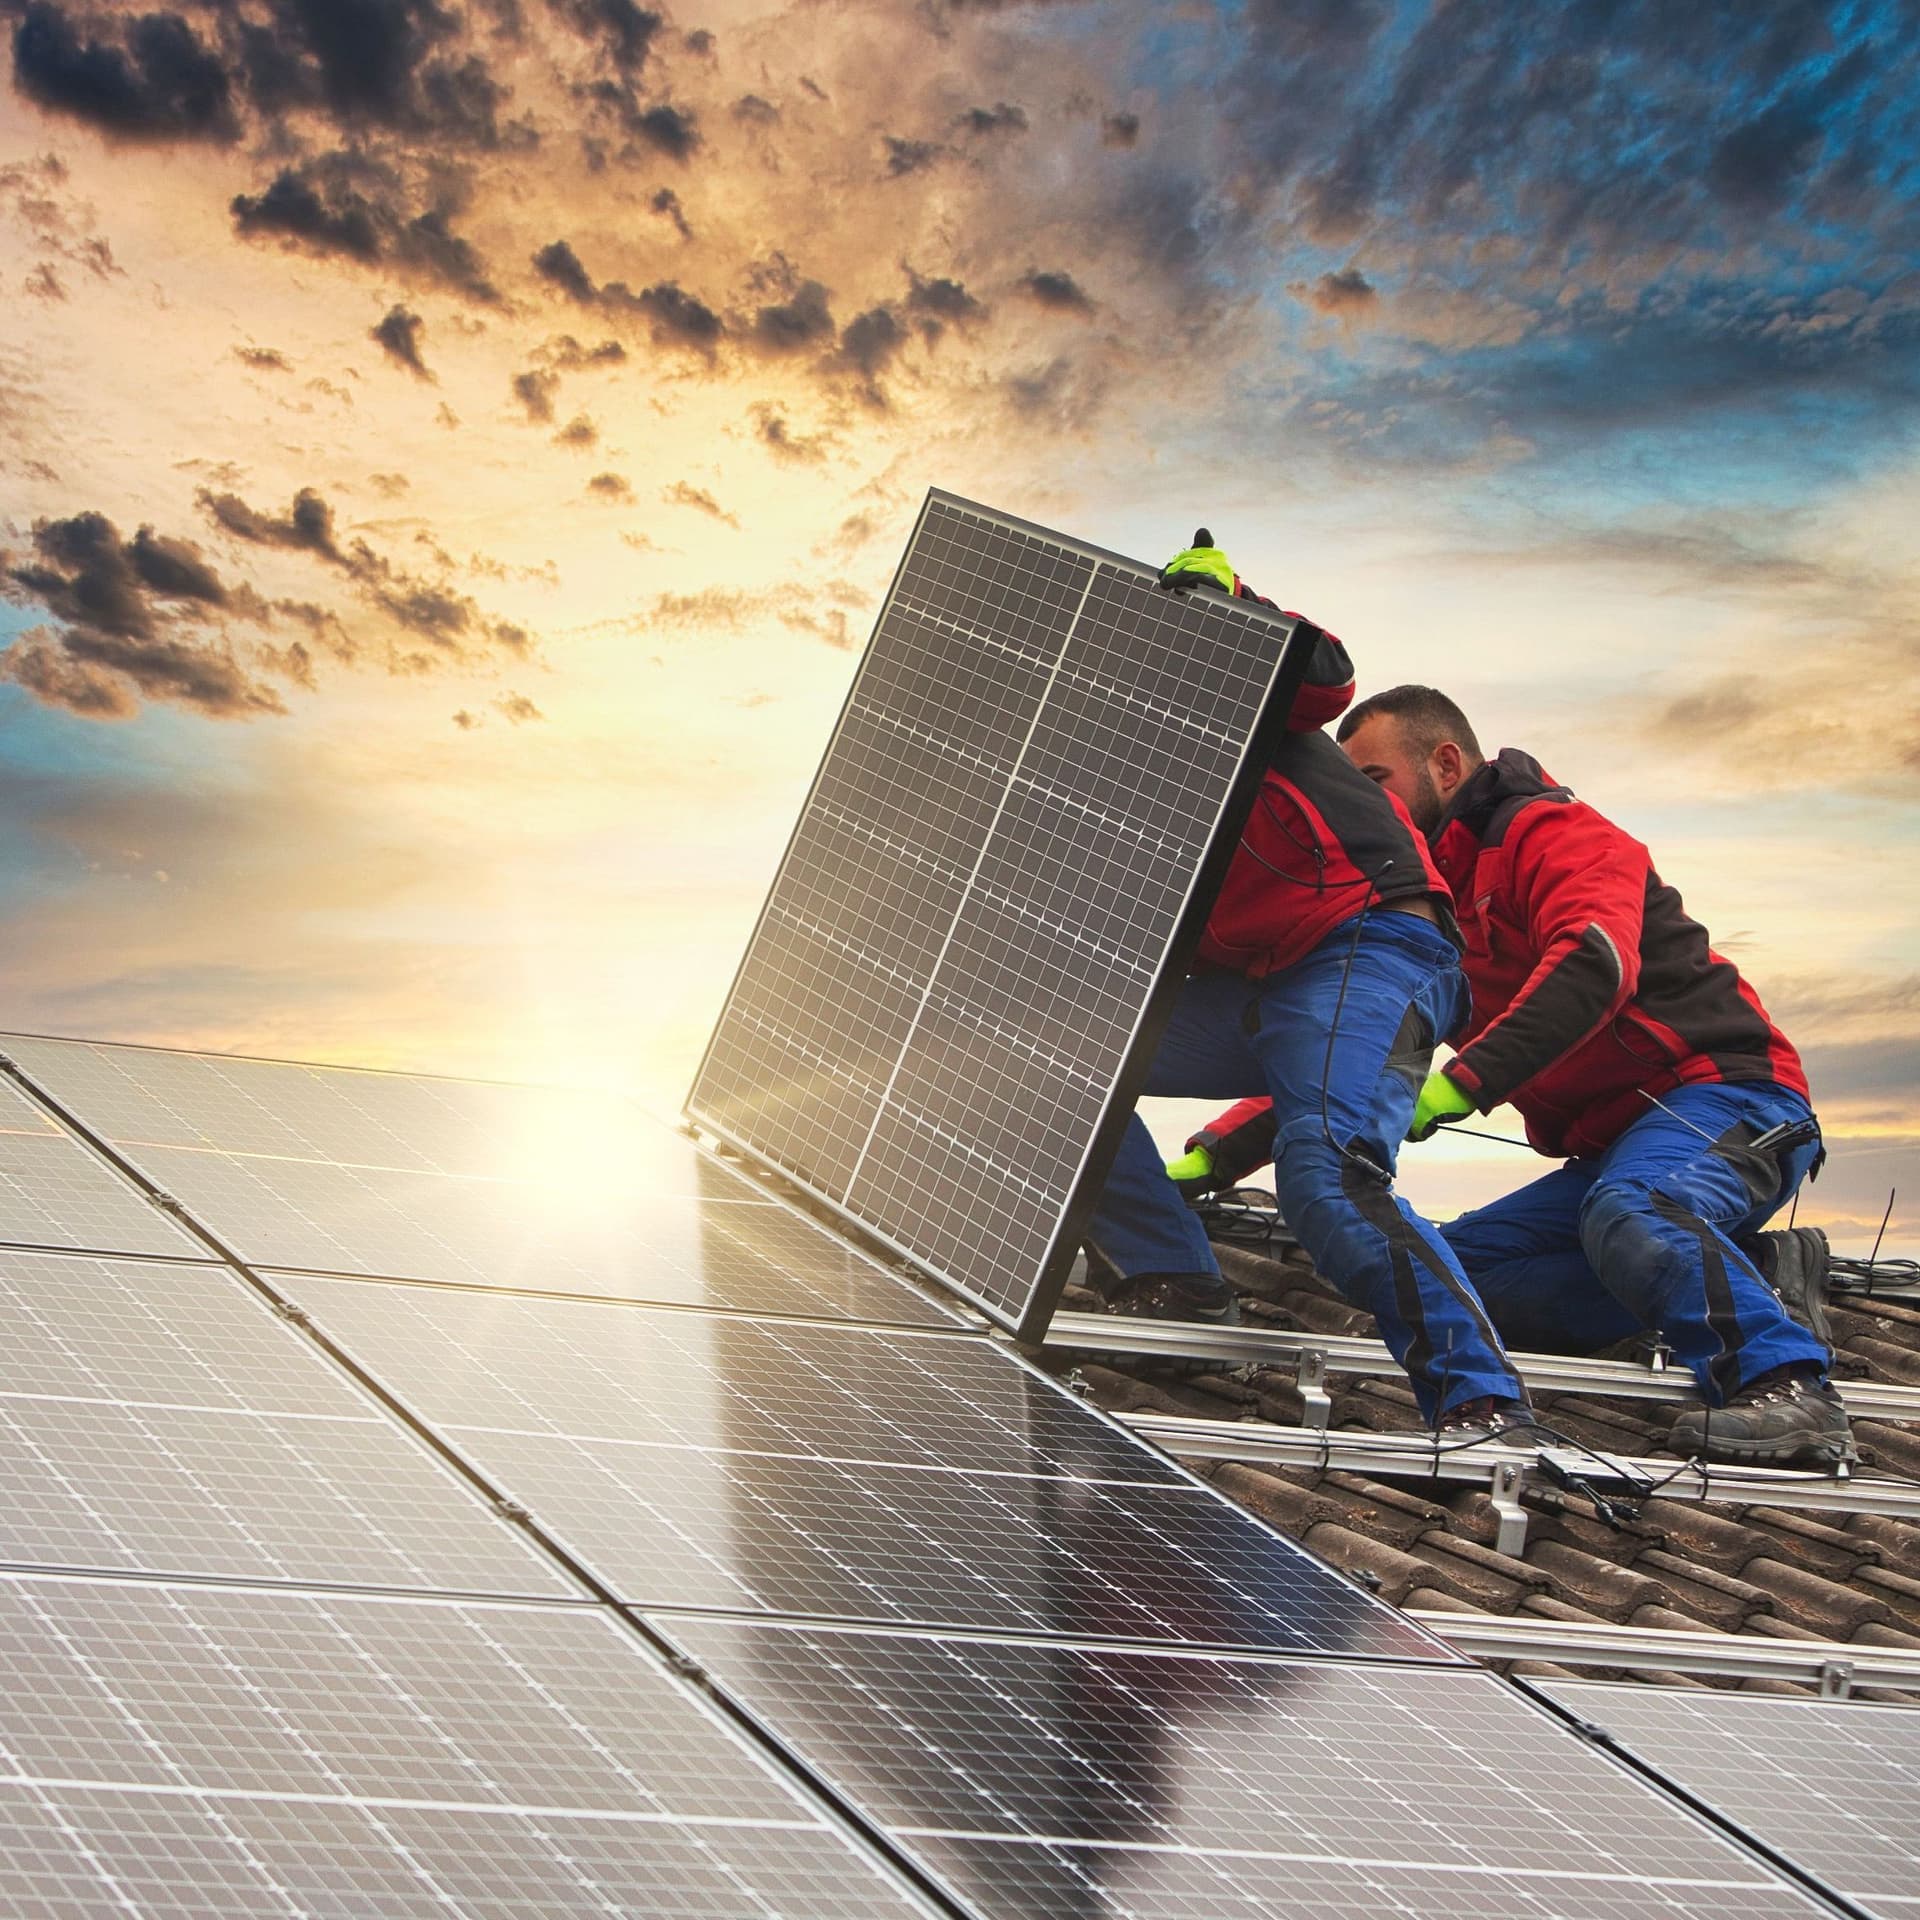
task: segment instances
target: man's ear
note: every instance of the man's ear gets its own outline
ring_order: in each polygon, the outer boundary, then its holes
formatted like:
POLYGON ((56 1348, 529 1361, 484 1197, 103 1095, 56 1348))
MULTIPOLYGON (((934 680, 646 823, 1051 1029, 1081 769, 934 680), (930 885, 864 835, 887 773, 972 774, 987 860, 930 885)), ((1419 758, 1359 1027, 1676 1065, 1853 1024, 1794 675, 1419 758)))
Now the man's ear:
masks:
POLYGON ((1449 794, 1461 784, 1465 774, 1464 754, 1458 744, 1450 741, 1443 741, 1435 748, 1431 762, 1435 783, 1443 795, 1449 794))

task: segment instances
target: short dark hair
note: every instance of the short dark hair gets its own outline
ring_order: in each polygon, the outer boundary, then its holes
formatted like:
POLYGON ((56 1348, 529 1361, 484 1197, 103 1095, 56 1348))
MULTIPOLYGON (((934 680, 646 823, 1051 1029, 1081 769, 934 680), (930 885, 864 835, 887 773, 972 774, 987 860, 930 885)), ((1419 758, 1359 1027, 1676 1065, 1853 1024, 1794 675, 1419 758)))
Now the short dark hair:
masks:
POLYGON ((1382 715, 1400 720, 1407 745, 1423 759, 1442 743, 1450 740, 1476 761, 1485 759, 1471 725, 1458 705, 1441 691, 1423 685, 1406 684, 1374 694, 1351 708, 1340 722, 1336 738, 1344 744, 1364 722, 1382 715))

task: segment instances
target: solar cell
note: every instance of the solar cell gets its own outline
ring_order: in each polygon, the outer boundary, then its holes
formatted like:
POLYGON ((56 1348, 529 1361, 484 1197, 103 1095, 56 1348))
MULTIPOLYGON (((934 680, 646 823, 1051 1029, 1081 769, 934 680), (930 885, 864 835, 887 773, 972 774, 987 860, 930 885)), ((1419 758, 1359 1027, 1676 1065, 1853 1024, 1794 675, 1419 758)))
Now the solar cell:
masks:
POLYGON ((975 1337, 749 1322, 636 1308, 326 1280, 301 1283, 297 1295, 327 1330, 629 1601, 1262 1646, 1317 1647, 1417 1659, 1450 1659, 1436 1642, 990 1344, 975 1337))
POLYGON ((0 1250, 0 1562, 562 1597, 578 1592, 437 1457, 223 1269, 0 1250))
POLYGON ((30 1246, 68 1247, 134 1254, 193 1256, 203 1251, 198 1242, 166 1218, 92 1152, 55 1123, 14 1086, 0 1076, 0 1242, 30 1246))
MULTIPOLYGON (((244 1259, 257 1266, 345 1272, 921 1325, 953 1325, 952 1315, 627 1103, 592 1094, 58 1041, 11 1039, 0 1043, 35 1080, 244 1259)), ((135 1214, 154 1211, 72 1142, 62 1143, 135 1214)), ((182 1250, 201 1250, 169 1226, 182 1250)))
POLYGON ((1646 1763, 1829 1886, 1873 1912, 1895 1916, 1920 1914, 1920 1715, 1906 1708, 1674 1689, 1542 1680, 1530 1685, 1607 1733, 1646 1763))
POLYGON ((1162 593, 1152 570, 938 492, 930 494, 688 1100, 696 1119, 776 1163, 1024 1334, 1043 1330, 1071 1251, 1070 1218, 1083 1167, 1103 1167, 1144 1066, 1157 989, 1206 890, 1202 866, 1226 853, 1257 773, 1257 746, 1294 675, 1293 621, 1221 595, 1162 593))
POLYGON ((863 1631, 662 1614, 653 1621, 763 1724, 983 1914, 1213 1920, 1222 1915, 1533 1915, 1605 1920, 1681 1915, 1806 1915, 1821 1909, 1662 1795, 1575 1741, 1486 1674, 863 1631))
POLYGON ((657 1666, 603 1610, 0 1576, 0 1685, 8 1702, 0 1810, 12 1911, 373 1915, 675 1914, 769 1920, 775 1915, 887 1920, 928 1911, 785 1784, 741 1738, 657 1666))

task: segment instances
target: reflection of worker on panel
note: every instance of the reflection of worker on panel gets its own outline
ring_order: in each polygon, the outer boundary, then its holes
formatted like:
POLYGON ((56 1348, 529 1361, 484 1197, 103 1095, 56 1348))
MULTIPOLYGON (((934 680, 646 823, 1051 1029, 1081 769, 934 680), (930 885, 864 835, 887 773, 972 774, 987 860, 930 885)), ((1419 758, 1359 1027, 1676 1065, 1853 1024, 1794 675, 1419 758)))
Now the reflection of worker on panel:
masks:
MULTIPOLYGON (((1460 901, 1474 1007, 1457 1056, 1425 1080, 1410 1137, 1511 1100, 1539 1152, 1570 1156, 1563 1167, 1443 1229, 1504 1334, 1521 1346, 1594 1351, 1644 1328, 1657 1329, 1694 1374, 1706 1404, 1678 1415, 1671 1444, 1707 1458, 1766 1465, 1834 1464, 1851 1454, 1846 1412, 1826 1376, 1832 1357, 1821 1333, 1826 1251, 1818 1229, 1759 1234, 1822 1156, 1801 1060, 1754 993, 1654 870, 1647 850, 1511 748, 1487 762, 1461 709, 1434 689, 1405 685, 1365 700, 1342 723, 1339 736, 1358 768, 1406 804, 1460 901)), ((1197 1138, 1214 1175, 1242 1177, 1265 1156, 1266 1117, 1246 1105, 1197 1138)))
MULTIPOLYGON (((1467 1002, 1449 893, 1401 802, 1365 778, 1320 729, 1352 698, 1352 666, 1338 640, 1323 633, 1216 901, 1144 1086, 1147 1095, 1201 1097, 1263 1092, 1274 1101, 1282 1145, 1275 1177, 1285 1215, 1323 1274, 1374 1316, 1431 1421, 1448 1433, 1530 1421, 1523 1388, 1457 1259, 1392 1189, 1394 1162, 1435 1044, 1465 1020, 1467 1002)), ((1134 1114, 1087 1233, 1090 1276, 1114 1313, 1231 1322, 1238 1313, 1201 1225, 1168 1180, 1147 1128, 1134 1114)), ((1227 592, 1255 600, 1203 528, 1161 575, 1169 589, 1227 592)))

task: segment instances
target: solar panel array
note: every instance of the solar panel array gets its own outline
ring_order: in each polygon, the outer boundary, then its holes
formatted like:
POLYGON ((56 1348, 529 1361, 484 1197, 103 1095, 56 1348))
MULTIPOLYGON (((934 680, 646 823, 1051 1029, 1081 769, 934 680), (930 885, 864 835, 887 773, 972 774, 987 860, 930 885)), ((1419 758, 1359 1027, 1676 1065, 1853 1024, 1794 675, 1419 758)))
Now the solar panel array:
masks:
POLYGON ((402 1915, 624 1914, 710 1920, 874 1920, 900 1915, 1200 1920, 1286 1905, 1301 1914, 1784 1915, 1818 1911, 1765 1868, 1008 1352, 665 1128, 548 1092, 59 1042, 3 1041, 28 1111, 134 1204, 55 1201, 50 1224, 76 1246, 161 1214, 139 1196, 164 1153, 187 1252, 172 1258, 0 1248, 0 1699, 0 1910, 402 1915), (543 1219, 565 1210, 578 1165, 607 1145, 628 1221, 667 1220, 666 1257, 583 1258, 578 1236, 494 1255, 442 1231, 458 1210, 442 1197, 413 1273, 378 1272, 394 1242, 309 1211, 315 1191, 381 1175, 514 1188, 543 1219), (217 1258, 216 1248, 283 1248, 290 1220, 350 1256, 333 1272, 217 1258))
POLYGON ((1703 1691, 1542 1680, 1530 1685, 1606 1733, 1630 1752, 1869 1912, 1895 1920, 1920 1914, 1920 1713, 1904 1708, 1703 1691))
POLYGON ((1084 1169, 1103 1172, 1145 1061, 1143 1040, 1211 849, 1228 850, 1258 773, 1256 748, 1298 674, 1294 621, 1220 594, 1166 594, 1148 568, 938 492, 930 494, 692 1090, 689 1113, 772 1163, 1023 1333, 1043 1330, 1072 1251, 1067 1225, 1084 1169))

